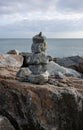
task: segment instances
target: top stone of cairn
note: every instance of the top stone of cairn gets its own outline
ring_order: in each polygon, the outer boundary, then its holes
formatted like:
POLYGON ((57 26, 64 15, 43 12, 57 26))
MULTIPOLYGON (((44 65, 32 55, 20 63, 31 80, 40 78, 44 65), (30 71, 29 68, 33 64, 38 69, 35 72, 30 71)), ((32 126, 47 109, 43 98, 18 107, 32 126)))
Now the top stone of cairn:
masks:
POLYGON ((43 36, 42 37, 42 32, 38 33, 40 34, 34 36, 33 39, 33 43, 43 43, 44 42, 46 38, 43 36))

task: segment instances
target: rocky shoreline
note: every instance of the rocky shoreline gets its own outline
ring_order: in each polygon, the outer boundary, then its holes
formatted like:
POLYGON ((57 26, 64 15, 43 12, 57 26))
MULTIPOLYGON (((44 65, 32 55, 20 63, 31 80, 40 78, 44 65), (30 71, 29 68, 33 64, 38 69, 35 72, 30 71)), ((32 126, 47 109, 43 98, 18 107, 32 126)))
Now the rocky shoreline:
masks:
MULTIPOLYGON (((75 76, 69 75, 62 77, 59 75, 50 75, 48 80, 49 81, 42 85, 34 84, 33 84, 29 82, 26 83, 26 82, 22 80, 22 83, 19 79, 19 77, 16 77, 18 70, 22 69, 21 74, 20 72, 20 76, 23 76, 29 72, 26 72, 26 71, 27 67, 25 67, 27 63, 24 63, 24 56, 26 57, 25 58, 30 56, 32 54, 26 54, 20 53, 20 55, 18 54, 0 54, 0 129, 3 130, 83 130, 83 79, 75 76)), ((59 66, 58 70, 65 70, 59 66)), ((51 62, 53 62, 52 59, 51 62)), ((57 61, 60 62, 60 60, 57 61)))
POLYGON ((32 39, 33 42, 31 48, 31 53, 20 53, 19 51, 13 50, 10 51, 6 54, 0 54, 0 130, 83 130, 83 58, 78 56, 74 57, 70 57, 59 59, 61 58, 53 58, 50 56, 46 56, 46 53, 45 53, 47 46, 46 38, 42 35, 42 32, 38 33, 40 34, 35 35, 32 39))

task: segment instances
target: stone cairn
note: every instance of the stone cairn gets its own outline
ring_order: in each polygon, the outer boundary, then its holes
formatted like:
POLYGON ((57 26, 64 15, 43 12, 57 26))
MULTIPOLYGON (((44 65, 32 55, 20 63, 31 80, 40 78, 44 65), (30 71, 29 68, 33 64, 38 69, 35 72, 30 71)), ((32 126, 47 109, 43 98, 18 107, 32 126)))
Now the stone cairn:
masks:
POLYGON ((33 83, 39 84, 43 84, 48 81, 49 72, 48 74, 47 69, 47 64, 48 60, 46 54, 45 56, 45 51, 47 47, 47 44, 45 40, 46 39, 43 35, 42 37, 42 32, 38 33, 40 34, 34 36, 32 40, 33 40, 33 43, 31 47, 32 52, 32 56, 27 59, 27 64, 30 66, 28 66, 32 73, 28 76, 28 80, 33 83))

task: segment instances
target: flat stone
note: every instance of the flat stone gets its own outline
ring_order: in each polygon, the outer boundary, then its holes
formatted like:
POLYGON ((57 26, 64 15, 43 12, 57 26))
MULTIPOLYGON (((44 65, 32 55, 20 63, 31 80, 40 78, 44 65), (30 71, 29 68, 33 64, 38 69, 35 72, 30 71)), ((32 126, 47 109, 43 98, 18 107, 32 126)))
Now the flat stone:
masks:
POLYGON ((48 59, 45 55, 45 53, 36 53, 38 54, 33 54, 32 56, 27 59, 27 64, 35 64, 33 65, 40 64, 47 64, 48 62, 48 60, 46 59, 48 59))
POLYGON ((33 74, 40 74, 44 73, 47 69, 47 64, 41 64, 37 65, 30 65, 29 68, 33 74))
POLYGON ((42 74, 34 75, 36 74, 30 74, 28 77, 28 81, 32 82, 30 83, 43 84, 48 81, 48 79, 49 73, 47 71, 42 74))
POLYGON ((29 75, 30 73, 31 75, 31 72, 29 68, 27 66, 26 68, 22 68, 17 72, 16 76, 22 78, 23 78, 29 75))
POLYGON ((45 42, 42 43, 35 43, 37 44, 34 43, 32 44, 31 49, 33 53, 39 53, 43 51, 44 53, 47 47, 47 43, 45 42))

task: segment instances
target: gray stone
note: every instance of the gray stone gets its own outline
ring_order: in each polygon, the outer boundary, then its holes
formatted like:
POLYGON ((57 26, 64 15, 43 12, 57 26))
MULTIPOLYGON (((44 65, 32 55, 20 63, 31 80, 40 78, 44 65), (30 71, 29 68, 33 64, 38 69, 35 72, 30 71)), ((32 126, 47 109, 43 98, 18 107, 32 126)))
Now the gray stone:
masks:
POLYGON ((39 53, 43 51, 44 53, 47 47, 47 43, 45 42, 42 43, 35 43, 37 44, 34 43, 32 44, 31 49, 33 53, 39 53))
POLYGON ((59 71, 56 71, 55 73, 55 77, 58 79, 64 79, 65 78, 64 74, 59 71))
POLYGON ((46 38, 43 36, 42 35, 41 31, 39 34, 34 36, 33 39, 33 43, 40 43, 44 42, 46 38))
POLYGON ((57 63, 62 66, 75 69, 78 69, 81 58, 80 56, 73 56, 69 57, 59 58, 56 59, 56 63, 57 63))
POLYGON ((30 65, 29 68, 32 72, 34 74, 40 74, 44 73, 47 69, 47 64, 40 64, 38 65, 30 65))
POLYGON ((71 56, 71 57, 57 58, 56 59, 56 63, 58 63, 58 64, 68 68, 70 68, 74 69, 79 72, 83 73, 83 58, 79 56, 71 56))
POLYGON ((46 83, 48 80, 49 73, 47 71, 42 74, 34 75, 36 74, 30 74, 28 77, 28 79, 31 83, 42 84, 46 83))
POLYGON ((31 72, 29 68, 28 67, 26 68, 22 68, 17 72, 16 76, 22 78, 23 78, 29 75, 30 73, 31 75, 31 72))
POLYGON ((56 63, 52 61, 50 61, 47 65, 47 69, 49 73, 49 75, 56 75, 57 71, 60 77, 61 74, 63 78, 63 76, 68 76, 79 77, 80 79, 81 75, 81 74, 76 71, 72 69, 67 68, 59 65, 56 63))
POLYGON ((47 64, 48 63, 47 56, 46 58, 45 53, 36 53, 38 54, 33 54, 32 56, 27 59, 27 64, 32 64, 30 65, 35 64, 35 65, 38 64, 47 64))

